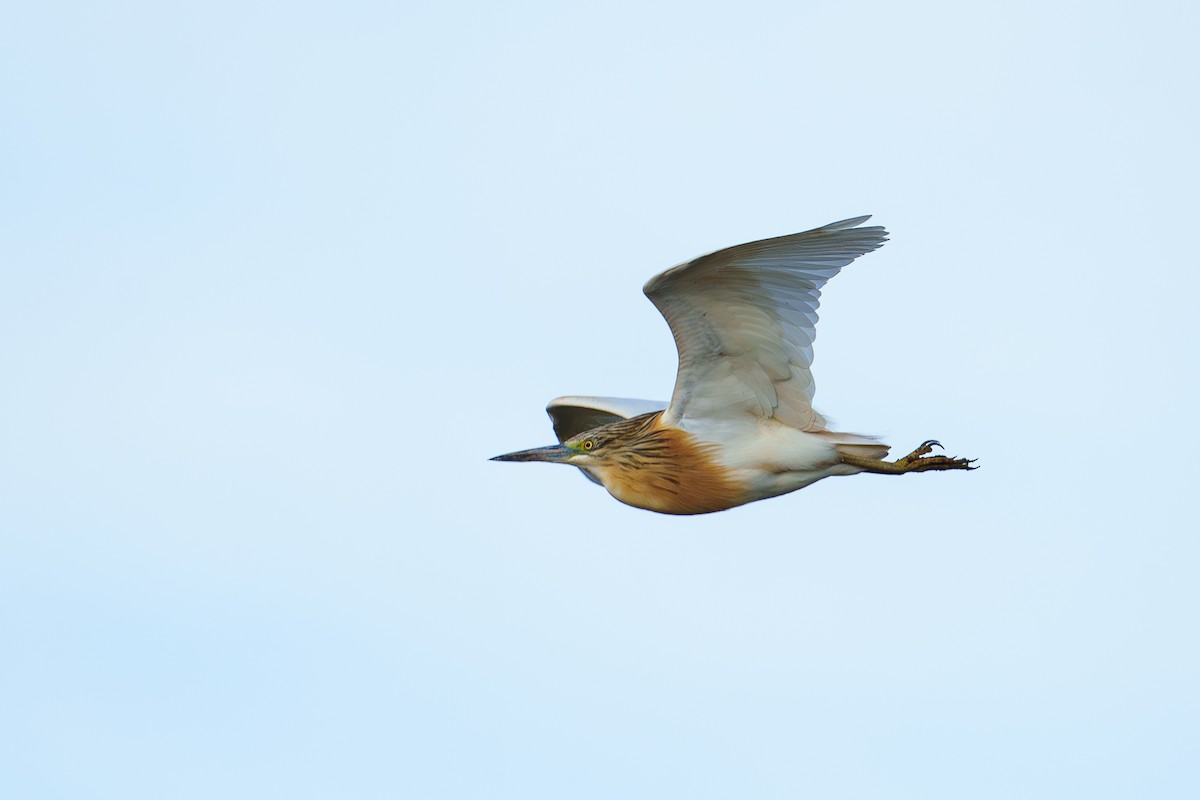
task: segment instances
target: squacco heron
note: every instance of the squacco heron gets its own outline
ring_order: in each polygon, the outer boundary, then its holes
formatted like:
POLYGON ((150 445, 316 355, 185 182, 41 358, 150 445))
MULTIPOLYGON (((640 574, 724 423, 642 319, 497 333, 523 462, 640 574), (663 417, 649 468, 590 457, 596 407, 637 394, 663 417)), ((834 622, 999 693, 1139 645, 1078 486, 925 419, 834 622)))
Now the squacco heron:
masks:
POLYGON ((973 469, 973 460, 931 454, 939 442, 928 440, 900 460, 885 461, 890 448, 874 437, 828 430, 825 419, 811 406, 815 386, 810 370, 820 294, 823 284, 858 257, 882 246, 888 234, 882 226, 858 227, 870 218, 864 215, 800 233, 743 244, 695 258, 651 278, 643 290, 667 320, 678 348, 679 366, 670 403, 618 398, 567 396, 552 401, 547 408, 560 444, 496 456, 497 461, 540 461, 574 465, 623 503, 665 514, 707 514, 798 490, 828 476, 870 473, 896 475, 914 472, 973 469))

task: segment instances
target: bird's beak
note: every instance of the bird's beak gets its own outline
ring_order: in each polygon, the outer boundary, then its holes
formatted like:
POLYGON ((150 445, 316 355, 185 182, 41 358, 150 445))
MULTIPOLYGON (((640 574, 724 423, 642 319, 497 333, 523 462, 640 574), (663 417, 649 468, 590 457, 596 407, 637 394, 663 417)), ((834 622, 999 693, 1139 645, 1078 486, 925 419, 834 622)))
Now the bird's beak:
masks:
POLYGON ((555 445, 514 452, 497 456, 489 460, 495 461, 527 461, 564 462, 573 454, 572 450, 563 444, 555 445))

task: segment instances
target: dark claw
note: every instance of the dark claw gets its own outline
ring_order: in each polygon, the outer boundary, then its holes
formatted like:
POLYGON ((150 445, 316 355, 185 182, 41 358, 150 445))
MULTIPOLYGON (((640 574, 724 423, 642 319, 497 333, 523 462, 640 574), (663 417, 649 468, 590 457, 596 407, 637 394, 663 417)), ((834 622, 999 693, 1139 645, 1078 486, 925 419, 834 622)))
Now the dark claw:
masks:
POLYGON ((928 440, 922 443, 921 448, 928 446, 931 447, 935 446, 942 449, 945 449, 942 444, 938 441, 934 440, 928 440))

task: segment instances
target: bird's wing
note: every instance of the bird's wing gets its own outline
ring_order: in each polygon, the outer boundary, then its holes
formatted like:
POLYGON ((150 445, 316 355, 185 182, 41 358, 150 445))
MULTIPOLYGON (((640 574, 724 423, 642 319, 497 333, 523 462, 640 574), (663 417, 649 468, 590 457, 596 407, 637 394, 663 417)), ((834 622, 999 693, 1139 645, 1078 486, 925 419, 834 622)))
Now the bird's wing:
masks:
POLYGON ((556 435, 561 442, 593 428, 613 422, 666 408, 667 402, 624 398, 573 396, 564 396, 552 400, 547 407, 556 435))
POLYGON ((888 234, 882 226, 858 227, 869 215, 836 222, 805 232, 747 243, 705 255, 667 270, 648 281, 643 290, 669 323, 680 355, 677 378, 666 418, 673 420, 728 417, 744 412, 762 418, 773 418, 802 430, 822 430, 825 420, 810 406, 815 387, 810 371, 821 286, 854 259, 883 245, 888 234))
MULTIPOLYGON (((612 422, 667 408, 667 402, 624 398, 573 396, 564 396, 552 400, 547 407, 557 438, 562 442, 588 430, 612 422)), ((579 468, 589 480, 598 484, 602 483, 584 467, 579 468)))

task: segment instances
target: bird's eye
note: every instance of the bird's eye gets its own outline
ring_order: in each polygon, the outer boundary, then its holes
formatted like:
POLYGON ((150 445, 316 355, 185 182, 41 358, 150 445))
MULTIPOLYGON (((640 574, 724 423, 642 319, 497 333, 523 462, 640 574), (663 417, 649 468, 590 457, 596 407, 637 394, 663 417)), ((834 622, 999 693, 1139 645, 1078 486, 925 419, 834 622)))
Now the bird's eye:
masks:
POLYGON ((594 440, 585 440, 582 445, 585 450, 592 450, 595 444, 594 440))

